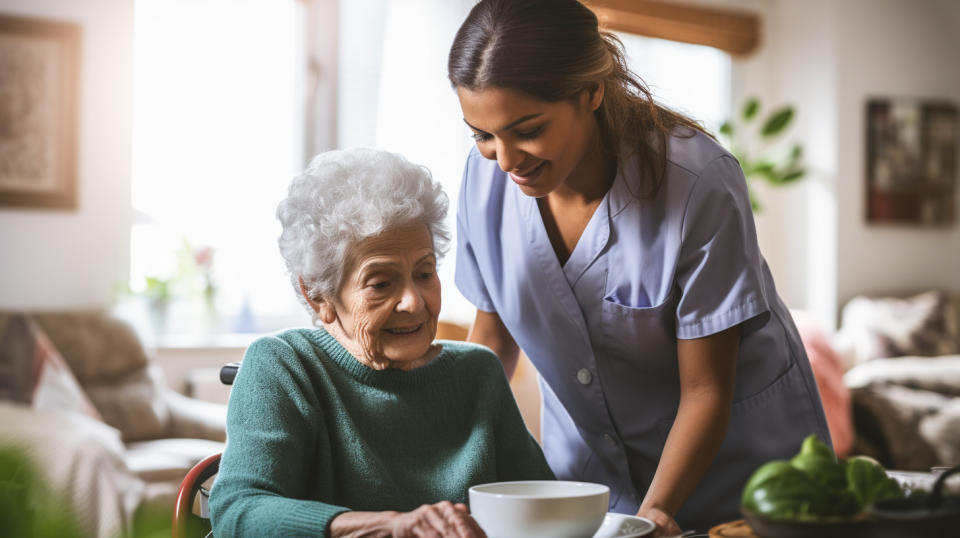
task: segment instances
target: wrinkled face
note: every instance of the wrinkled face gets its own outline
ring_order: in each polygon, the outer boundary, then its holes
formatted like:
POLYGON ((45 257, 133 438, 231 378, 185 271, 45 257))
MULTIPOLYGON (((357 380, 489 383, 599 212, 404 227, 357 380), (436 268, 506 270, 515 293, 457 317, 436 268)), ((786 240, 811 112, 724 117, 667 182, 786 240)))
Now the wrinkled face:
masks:
POLYGON ((472 130, 480 153, 488 159, 495 160, 527 196, 544 197, 559 188, 567 187, 578 190, 577 180, 589 181, 592 176, 582 173, 593 164, 584 157, 596 152, 598 137, 598 126, 593 112, 601 105, 603 94, 602 87, 592 92, 582 91, 576 103, 566 101, 546 102, 519 91, 493 87, 476 92, 458 86, 457 91, 465 121, 472 130))
MULTIPOLYGON (((438 316, 441 304, 440 283, 436 270, 436 261, 431 234, 423 223, 413 223, 386 231, 377 236, 361 241, 349 251, 344 275, 337 296, 320 307, 332 310, 342 331, 338 340, 362 362, 376 369, 393 368, 407 369, 417 367, 428 358, 436 333, 438 316)), ((322 309, 321 318, 326 323, 329 316, 322 309)))

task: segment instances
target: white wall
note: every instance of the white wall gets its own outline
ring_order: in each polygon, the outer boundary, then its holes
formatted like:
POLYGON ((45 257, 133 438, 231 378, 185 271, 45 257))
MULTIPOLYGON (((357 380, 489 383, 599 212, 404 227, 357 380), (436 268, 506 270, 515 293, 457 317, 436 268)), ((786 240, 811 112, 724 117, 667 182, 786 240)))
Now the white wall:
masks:
POLYGON ((106 305, 111 301, 115 287, 124 282, 129 261, 132 86, 133 0, 0 0, 0 13, 53 19, 80 24, 82 28, 78 144, 78 209, 70 211, 0 209, 0 308, 52 308, 106 305))
POLYGON ((803 144, 807 173, 802 181, 787 187, 774 188, 758 180, 750 185, 764 207, 755 217, 760 248, 773 273, 779 294, 789 307, 810 310, 827 325, 833 325, 836 308, 836 208, 834 192, 836 173, 836 49, 832 0, 712 0, 711 4, 755 13, 761 20, 761 37, 758 49, 747 56, 733 57, 731 87, 734 114, 740 114, 740 108, 748 97, 760 97, 763 106, 761 117, 778 107, 789 104, 796 107, 795 121, 778 144, 787 147, 795 141, 803 144))
POLYGON ((781 270, 792 286, 787 302, 813 312, 828 326, 835 325, 836 297, 836 275, 838 260, 836 238, 837 221, 836 186, 837 153, 836 52, 836 22, 832 16, 836 3, 830 0, 813 0, 802 2, 792 0, 781 5, 775 18, 771 18, 770 25, 778 37, 776 44, 778 91, 785 102, 797 103, 799 113, 792 133, 803 141, 807 174, 803 181, 795 186, 777 191, 779 197, 788 196, 792 199, 777 198, 776 203, 783 225, 796 224, 797 234, 786 231, 779 236, 781 244, 798 246, 790 252, 794 255, 780 259, 781 270))
MULTIPOLYGON (((960 104, 960 73, 955 52, 960 50, 960 1, 938 0, 708 0, 710 4, 727 5, 760 13, 765 19, 760 53, 734 64, 734 104, 748 94, 759 94, 769 106, 792 101, 799 111, 793 133, 803 138, 811 173, 799 186, 763 193, 767 211, 757 218, 761 247, 772 268, 781 294, 790 306, 811 309, 828 323, 833 321, 837 308, 853 295, 866 292, 890 293, 937 287, 960 289, 960 222, 947 229, 868 226, 864 220, 864 103, 872 96, 911 96, 947 99, 960 104)), ((54 18, 80 23, 84 27, 81 72, 79 151, 79 209, 74 212, 0 209, 0 307, 48 308, 108 304, 115 286, 125 280, 129 255, 133 0, 0 0, 0 12, 54 18)), ((351 139, 348 131, 363 125, 337 126, 340 142, 351 139)), ((381 6, 384 0, 366 0, 367 7, 381 6)), ((347 46, 339 52, 343 61, 352 49, 347 46)))
POLYGON ((900 293, 933 288, 960 289, 960 222, 947 229, 868 225, 864 219, 865 159, 864 107, 868 98, 880 96, 946 99, 960 105, 960 71, 956 53, 960 48, 960 2, 949 0, 715 0, 711 2, 753 11, 763 16, 763 36, 759 52, 734 62, 733 96, 735 105, 748 95, 759 95, 768 106, 792 102, 798 111, 790 136, 803 140, 809 175, 799 184, 783 189, 759 189, 766 208, 756 218, 761 249, 772 269, 780 294, 790 307, 808 309, 827 325, 835 325, 838 309, 853 296, 862 293, 900 293))
POLYGON ((784 188, 773 188, 761 183, 756 186, 765 208, 756 218, 760 244, 774 275, 781 296, 788 306, 810 310, 828 326, 835 324, 836 298, 836 199, 835 194, 837 158, 836 143, 836 48, 834 2, 830 0, 767 2, 763 12, 763 34, 760 52, 742 66, 739 91, 760 96, 769 109, 786 104, 796 106, 795 120, 786 137, 803 143, 807 174, 801 182, 784 188))
POLYGON ((341 118, 337 125, 335 144, 339 148, 348 148, 362 146, 372 146, 376 136, 378 111, 375 104, 379 104, 380 70, 383 54, 383 38, 386 27, 387 0, 353 0, 349 2, 341 2, 339 16, 340 29, 367 28, 366 32, 341 31, 339 36, 337 93, 338 109, 351 111, 350 117, 346 122, 341 118))
MULTIPOLYGON (((838 220, 838 252, 837 295, 841 304, 855 294, 867 292, 906 292, 931 288, 960 289, 960 222, 946 229, 867 225, 864 220, 865 102, 870 97, 917 97, 949 100, 960 107, 960 3, 952 0, 847 0, 837 3, 838 134, 837 138, 838 164, 837 172, 838 220)), ((960 194, 959 177, 954 184, 960 194)))
MULTIPOLYGON (((306 137, 302 163, 305 168, 314 155, 336 147, 338 126, 337 116, 338 98, 339 59, 342 37, 339 30, 340 11, 339 0, 314 0, 303 5, 303 15, 306 19, 305 42, 307 57, 307 71, 305 111, 306 137)), ((352 1, 348 6, 357 4, 352 1)))

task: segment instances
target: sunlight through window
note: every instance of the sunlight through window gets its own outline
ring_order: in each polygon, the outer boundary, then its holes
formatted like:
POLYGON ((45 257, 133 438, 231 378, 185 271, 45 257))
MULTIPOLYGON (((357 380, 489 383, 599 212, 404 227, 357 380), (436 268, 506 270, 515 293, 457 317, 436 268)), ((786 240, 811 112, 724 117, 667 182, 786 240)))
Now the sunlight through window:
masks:
MULTIPOLYGON (((208 246, 214 250, 209 275, 218 321, 210 330, 223 332, 270 330, 291 320, 303 324, 306 318, 293 293, 275 242, 280 230, 274 211, 289 181, 302 165, 302 110, 298 110, 301 51, 296 0, 135 0, 135 80, 133 174, 134 223, 131 236, 131 290, 145 293, 147 278, 170 283, 171 305, 196 301, 196 291, 181 284, 186 256, 208 246)), ((183 310, 169 318, 166 329, 171 332, 192 331, 193 311, 183 310)))
POLYGON ((627 53, 629 67, 647 84, 657 101, 700 122, 713 134, 730 115, 730 55, 715 48, 647 37, 617 32, 618 36, 624 44, 627 53))

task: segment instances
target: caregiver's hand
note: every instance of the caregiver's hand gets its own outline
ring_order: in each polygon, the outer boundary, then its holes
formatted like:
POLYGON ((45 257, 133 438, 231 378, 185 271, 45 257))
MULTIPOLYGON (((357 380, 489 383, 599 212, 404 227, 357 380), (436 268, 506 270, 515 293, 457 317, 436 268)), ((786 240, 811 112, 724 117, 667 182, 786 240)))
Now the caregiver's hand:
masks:
POLYGON ((654 522, 657 526, 653 537, 667 537, 679 535, 683 532, 674 519, 665 512, 657 508, 648 508, 650 509, 640 511, 637 515, 648 519, 654 522))
POLYGON ((429 505, 424 505, 410 512, 385 511, 381 512, 344 512, 335 517, 330 523, 330 535, 334 537, 350 537, 357 536, 387 538, 486 538, 485 534, 476 522, 469 514, 467 507, 463 504, 453 504, 447 500, 429 505))

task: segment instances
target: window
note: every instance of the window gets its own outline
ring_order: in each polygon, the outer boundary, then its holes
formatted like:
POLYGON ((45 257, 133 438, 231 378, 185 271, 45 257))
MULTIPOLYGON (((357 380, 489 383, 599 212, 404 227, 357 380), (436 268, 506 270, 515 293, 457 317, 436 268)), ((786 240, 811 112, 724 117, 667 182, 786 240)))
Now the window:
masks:
POLYGON ((305 315, 292 291, 275 242, 280 228, 273 212, 292 176, 302 168, 303 123, 299 91, 302 64, 299 5, 295 0, 135 0, 135 79, 132 201, 135 213, 131 236, 131 290, 144 293, 148 276, 174 289, 165 330, 171 333, 197 333, 204 310, 185 306, 201 304, 192 288, 180 279, 190 268, 186 248, 212 247, 214 254, 210 276, 215 288, 216 323, 204 329, 223 332, 268 330, 304 321, 305 315))
MULTIPOLYGON (((276 245, 280 227, 273 213, 291 177, 300 171, 309 157, 304 150, 304 38, 301 28, 309 6, 297 0, 135 0, 135 80, 133 182, 134 224, 131 233, 131 289, 145 293, 148 276, 173 285, 175 294, 163 328, 169 333, 267 331, 308 321, 290 285, 276 245), (211 274, 217 315, 211 323, 198 289, 175 281, 189 270, 191 250, 209 246, 215 251, 211 274)), ((375 146, 394 151, 429 167, 451 196, 450 231, 464 159, 472 142, 460 118, 459 104, 446 79, 446 55, 454 34, 474 1, 425 0, 401 3, 382 0, 339 3, 336 140, 338 147, 375 146)), ((626 34, 621 34, 633 69, 648 83, 657 99, 715 129, 729 113, 729 56, 718 49, 626 34)), ((441 267, 444 290, 443 319, 468 324, 475 310, 457 291, 452 279, 455 254, 452 250, 441 267)))
POLYGON ((470 325, 475 315, 475 309, 458 291, 454 282, 454 268, 456 255, 455 218, 459 186, 466 157, 473 141, 463 122, 458 100, 446 76, 448 51, 457 30, 473 5, 473 0, 407 0, 400 2, 381 0, 362 0, 342 3, 340 7, 340 50, 338 120, 338 143, 339 147, 371 146, 402 154, 411 161, 428 167, 436 180, 442 184, 450 202, 447 225, 453 240, 449 251, 438 267, 443 294, 441 320, 470 325))
POLYGON ((730 55, 720 50, 707 46, 690 44, 617 32, 625 47, 630 68, 645 82, 657 101, 702 123, 709 130, 714 133, 730 115, 730 55))

